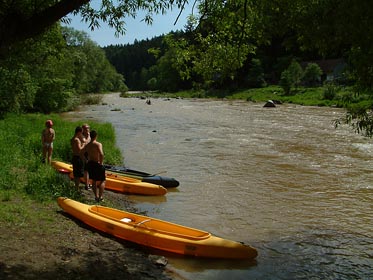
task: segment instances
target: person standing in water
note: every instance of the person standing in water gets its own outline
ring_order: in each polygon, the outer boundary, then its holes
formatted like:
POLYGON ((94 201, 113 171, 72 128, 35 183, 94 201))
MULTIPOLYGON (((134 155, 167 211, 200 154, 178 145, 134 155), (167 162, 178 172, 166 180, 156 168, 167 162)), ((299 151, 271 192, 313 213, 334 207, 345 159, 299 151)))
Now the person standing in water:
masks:
POLYGON ((105 175, 105 169, 103 165, 104 155, 102 144, 96 140, 97 138, 97 132, 93 129, 90 134, 92 140, 86 146, 83 151, 83 153, 87 152, 88 156, 88 161, 87 165, 89 176, 93 181, 92 187, 95 197, 96 202, 100 202, 103 201, 103 194, 105 187, 106 176, 105 175))
POLYGON ((41 139, 43 148, 43 163, 47 162, 50 165, 51 161, 53 150, 53 142, 55 139, 55 130, 52 128, 53 124, 52 120, 47 120, 45 124, 46 128, 42 131, 42 135, 41 139))

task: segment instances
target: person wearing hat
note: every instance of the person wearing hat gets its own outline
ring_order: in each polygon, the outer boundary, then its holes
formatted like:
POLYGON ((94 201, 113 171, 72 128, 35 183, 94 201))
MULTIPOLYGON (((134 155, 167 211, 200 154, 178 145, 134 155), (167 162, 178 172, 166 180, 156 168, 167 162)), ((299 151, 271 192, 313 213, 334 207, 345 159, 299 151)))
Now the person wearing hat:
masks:
POLYGON ((42 135, 41 139, 43 148, 43 162, 47 162, 49 165, 51 162, 52 155, 53 149, 53 142, 55 138, 55 132, 53 128, 52 129, 53 124, 52 120, 47 120, 45 124, 46 128, 42 131, 42 135))

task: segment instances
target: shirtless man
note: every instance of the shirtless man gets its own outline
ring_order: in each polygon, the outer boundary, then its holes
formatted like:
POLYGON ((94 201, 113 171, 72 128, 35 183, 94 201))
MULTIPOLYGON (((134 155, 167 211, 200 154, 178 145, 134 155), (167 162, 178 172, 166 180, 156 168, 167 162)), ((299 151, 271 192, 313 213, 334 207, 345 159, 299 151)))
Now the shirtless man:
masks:
POLYGON ((105 169, 102 164, 103 164, 104 155, 103 150, 102 144, 96 140, 97 138, 97 132, 93 129, 90 134, 91 138, 90 144, 89 142, 84 149, 83 153, 87 152, 88 156, 88 161, 87 165, 89 176, 93 182, 92 187, 95 197, 95 201, 99 202, 103 200, 103 194, 105 187, 106 176, 105 175, 105 169))
POLYGON ((85 145, 81 139, 82 139, 82 127, 78 126, 75 130, 75 133, 73 137, 70 141, 72 149, 73 156, 72 158, 73 172, 75 185, 77 189, 79 189, 80 179, 80 178, 84 176, 84 165, 83 160, 82 151, 85 146, 85 145))
MULTIPOLYGON (((90 126, 87 124, 83 124, 82 127, 83 130, 82 135, 82 140, 85 145, 89 143, 91 141, 90 132, 90 126)), ((83 161, 84 163, 84 175, 85 189, 88 190, 90 189, 89 184, 89 176, 87 168, 88 156, 86 152, 84 155, 83 161)))
POLYGON ((47 120, 45 124, 46 128, 42 131, 42 135, 41 139, 43 148, 43 162, 46 162, 46 158, 47 159, 47 163, 50 164, 53 150, 53 142, 55 138, 55 132, 53 128, 52 129, 53 124, 52 120, 47 120))

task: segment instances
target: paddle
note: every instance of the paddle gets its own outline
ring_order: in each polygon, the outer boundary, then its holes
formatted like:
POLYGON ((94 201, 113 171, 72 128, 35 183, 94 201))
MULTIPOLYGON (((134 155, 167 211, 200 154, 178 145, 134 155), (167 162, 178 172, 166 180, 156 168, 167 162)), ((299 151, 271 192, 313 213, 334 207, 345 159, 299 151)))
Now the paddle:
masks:
POLYGON ((110 164, 104 164, 105 169, 109 170, 113 172, 123 173, 126 174, 130 174, 142 177, 149 177, 156 176, 162 174, 167 173, 167 171, 162 171, 152 174, 151 174, 144 172, 130 169, 125 167, 109 165, 110 164))
POLYGON ((167 171, 161 171, 159 172, 154 174, 148 175, 148 177, 157 176, 158 175, 167 173, 167 171))

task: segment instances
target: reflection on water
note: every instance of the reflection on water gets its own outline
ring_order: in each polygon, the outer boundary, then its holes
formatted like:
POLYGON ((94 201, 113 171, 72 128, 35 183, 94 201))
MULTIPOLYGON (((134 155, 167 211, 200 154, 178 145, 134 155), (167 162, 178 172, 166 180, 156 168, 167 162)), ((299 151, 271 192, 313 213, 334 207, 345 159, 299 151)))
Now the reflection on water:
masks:
MULTIPOLYGON (((116 130, 117 142, 123 153, 128 167, 152 173, 168 170, 165 176, 176 178, 181 184, 176 191, 170 191, 165 198, 129 196, 137 205, 140 211, 146 211, 150 216, 209 231, 218 236, 247 243, 257 248, 259 253, 255 264, 238 265, 228 261, 204 260, 169 256, 169 267, 188 279, 372 279, 373 255, 372 223, 373 209, 373 175, 371 171, 373 147, 369 140, 353 133, 346 127, 334 129, 332 121, 344 113, 339 109, 282 105, 275 108, 263 108, 262 104, 234 101, 184 100, 179 99, 165 100, 160 99, 152 100, 152 105, 147 105, 143 99, 122 99, 116 94, 105 97, 106 105, 86 107, 83 112, 84 118, 112 123, 116 130), (113 107, 121 111, 112 111, 113 107)), ((77 114, 69 113, 65 117, 75 119, 77 114)))

